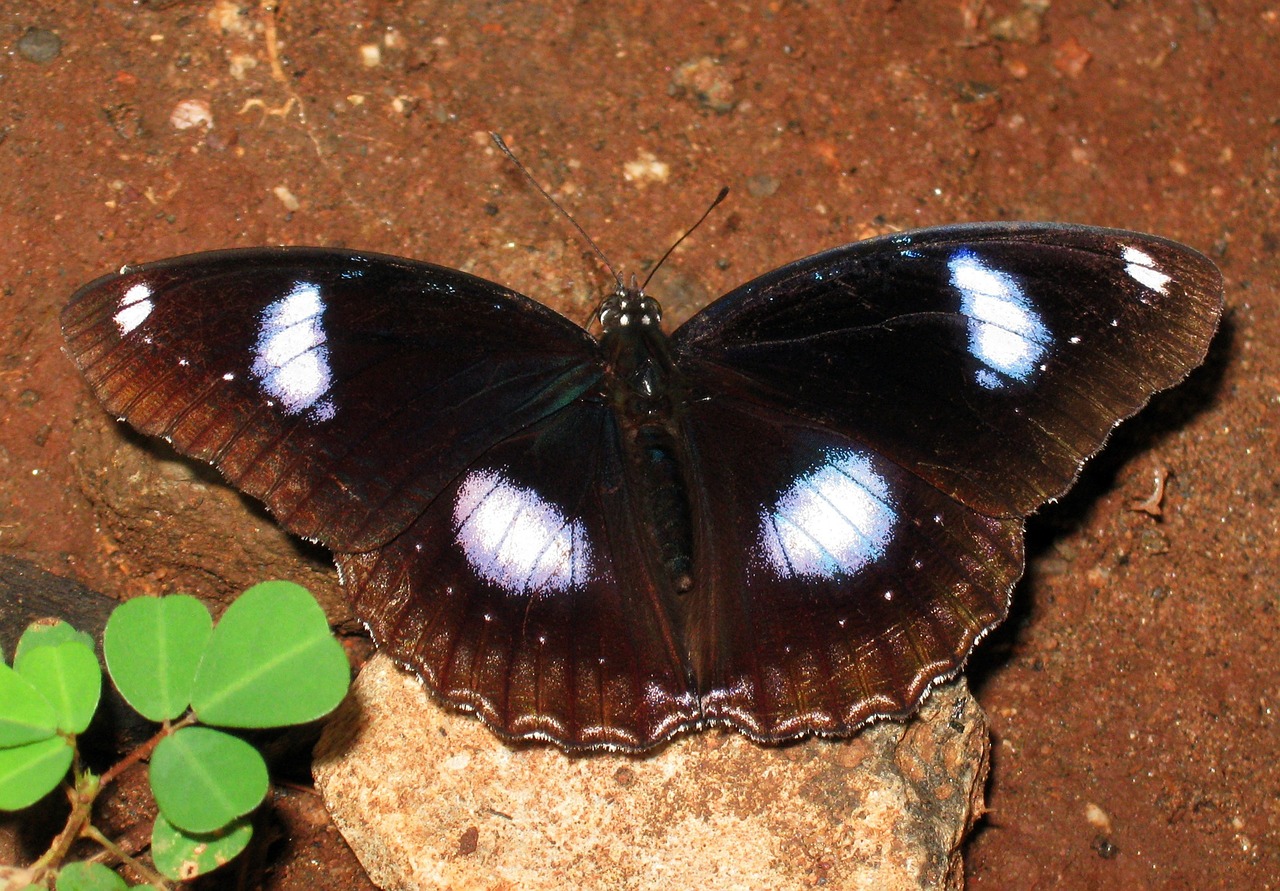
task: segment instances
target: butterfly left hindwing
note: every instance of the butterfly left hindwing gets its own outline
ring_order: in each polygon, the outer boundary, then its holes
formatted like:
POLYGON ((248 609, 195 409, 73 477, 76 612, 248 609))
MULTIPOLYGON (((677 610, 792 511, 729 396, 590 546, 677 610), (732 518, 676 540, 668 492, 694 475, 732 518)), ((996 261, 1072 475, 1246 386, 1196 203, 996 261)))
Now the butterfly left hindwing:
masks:
POLYGON ((644 748, 701 718, 692 690, 684 642, 675 636, 677 606, 659 579, 625 476, 616 420, 602 403, 586 398, 487 450, 441 492, 406 531, 376 552, 337 555, 345 587, 378 641, 395 658, 415 669, 447 701, 474 710, 505 737, 544 737, 572 747, 644 748))

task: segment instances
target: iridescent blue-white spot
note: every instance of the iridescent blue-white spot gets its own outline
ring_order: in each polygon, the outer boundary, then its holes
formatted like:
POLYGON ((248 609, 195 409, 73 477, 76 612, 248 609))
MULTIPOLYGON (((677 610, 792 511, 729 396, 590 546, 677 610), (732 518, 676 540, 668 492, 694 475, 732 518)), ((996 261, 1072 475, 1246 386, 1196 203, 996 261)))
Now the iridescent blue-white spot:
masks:
POLYGON ((558 507, 545 499, 535 490, 515 484, 498 471, 476 470, 468 473, 457 492, 453 513, 456 540, 469 564, 479 577, 512 594, 557 593, 584 586, 590 578, 594 559, 584 524, 567 518, 558 507))
POLYGON ((325 421, 334 418, 336 407, 328 395, 332 382, 327 336, 322 321, 325 306, 317 285, 300 281, 283 297, 271 303, 260 312, 258 322, 258 336, 251 372, 259 381, 265 392, 279 400, 287 414, 294 415, 305 414, 310 420, 325 421))
POLYGON ((1125 271, 1129 276, 1147 288, 1162 294, 1167 294, 1167 287, 1172 277, 1156 268, 1156 262, 1149 254, 1135 247, 1127 246, 1122 253, 1122 257, 1126 264, 1125 271))
POLYGON ((1011 379, 1025 383, 1031 380, 1052 342, 1052 337, 1015 276, 994 268, 971 250, 964 249, 956 252, 948 262, 952 284, 961 294, 961 312, 968 317, 968 345, 970 353, 986 367, 975 372, 975 381, 987 389, 1004 388, 1011 379))
POLYGON ((151 288, 142 282, 130 287, 120 300, 117 311, 113 317, 121 337, 126 336, 142 324, 154 308, 151 299, 151 288))
POLYGON ((844 449, 826 451, 822 465, 795 478, 771 506, 766 505, 761 514, 756 547, 765 564, 779 577, 795 576, 828 579, 854 575, 885 555, 898 522, 898 514, 887 482, 876 470, 868 456, 858 451, 844 449))

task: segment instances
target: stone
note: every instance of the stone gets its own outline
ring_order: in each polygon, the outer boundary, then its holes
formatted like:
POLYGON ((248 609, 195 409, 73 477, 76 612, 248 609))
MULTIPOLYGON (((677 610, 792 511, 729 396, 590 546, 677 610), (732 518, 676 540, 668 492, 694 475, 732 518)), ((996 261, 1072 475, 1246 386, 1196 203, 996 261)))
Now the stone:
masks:
POLYGON ((728 729, 686 734, 651 753, 568 755, 549 744, 506 745, 475 718, 437 705, 414 676, 379 654, 364 667, 349 696, 321 735, 314 767, 316 780, 334 820, 375 883, 386 889, 530 889, 574 887, 636 891, 677 888, 727 889, 792 888, 961 889, 963 882, 961 843, 982 808, 989 750, 987 721, 961 678, 935 688, 916 717, 906 722, 882 721, 845 740, 812 739, 784 746, 762 746, 728 729))
POLYGON ((90 502, 114 564, 129 581, 128 595, 186 593, 202 598, 216 614, 250 586, 274 578, 290 579, 310 589, 335 625, 352 623, 351 610, 340 590, 329 553, 285 532, 258 502, 228 486, 214 468, 199 460, 185 458, 160 439, 140 435, 113 421, 94 403, 77 420, 72 431, 72 462, 81 491, 90 502))

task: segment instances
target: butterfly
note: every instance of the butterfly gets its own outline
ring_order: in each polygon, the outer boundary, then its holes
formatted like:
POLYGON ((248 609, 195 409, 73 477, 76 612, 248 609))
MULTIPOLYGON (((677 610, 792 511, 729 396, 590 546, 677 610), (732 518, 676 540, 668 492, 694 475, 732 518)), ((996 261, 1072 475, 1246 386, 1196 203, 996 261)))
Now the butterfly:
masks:
POLYGON ((975 643, 1003 619, 1023 567, 1024 518, 1064 493, 1116 425, 1203 362, 1223 307, 1223 280, 1212 262, 1189 248, 1151 235, 1072 225, 995 222, 928 228, 853 243, 783 266, 731 291, 667 335, 656 299, 622 284, 599 306, 599 336, 505 286, 440 266, 372 253, 301 247, 206 252, 127 268, 80 288, 61 315, 68 351, 108 411, 219 469, 232 485, 262 501, 287 530, 332 549, 346 594, 379 645, 449 704, 474 712, 504 739, 546 739, 566 749, 645 750, 684 730, 720 724, 770 744, 812 734, 847 735, 874 718, 909 716, 934 683, 958 673, 975 643))

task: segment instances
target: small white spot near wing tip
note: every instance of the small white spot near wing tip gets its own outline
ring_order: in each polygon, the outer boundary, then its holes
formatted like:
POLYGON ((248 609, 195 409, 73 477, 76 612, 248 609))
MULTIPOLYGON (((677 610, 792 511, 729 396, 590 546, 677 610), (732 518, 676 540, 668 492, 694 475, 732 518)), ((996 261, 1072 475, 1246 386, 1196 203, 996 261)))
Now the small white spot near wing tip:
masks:
POLYGON ((1162 294, 1168 294, 1168 285, 1172 280, 1171 276, 1159 270, 1156 262, 1149 254, 1134 246, 1125 246, 1122 252, 1122 258, 1126 263, 1125 272, 1133 279, 1147 288, 1162 294))
POLYGON ((1133 263, 1153 268, 1155 268, 1156 264, 1152 257, 1147 253, 1139 248, 1132 245, 1125 245, 1122 251, 1122 258, 1127 262, 1133 263))
POLYGON ((117 311, 113 317, 121 337, 128 335, 144 322, 155 306, 150 299, 152 293, 150 287, 144 283, 138 283, 131 286, 120 299, 117 311))
POLYGON ((137 302, 138 301, 148 299, 152 293, 149 285, 144 282, 134 283, 126 292, 121 302, 122 306, 137 302))

